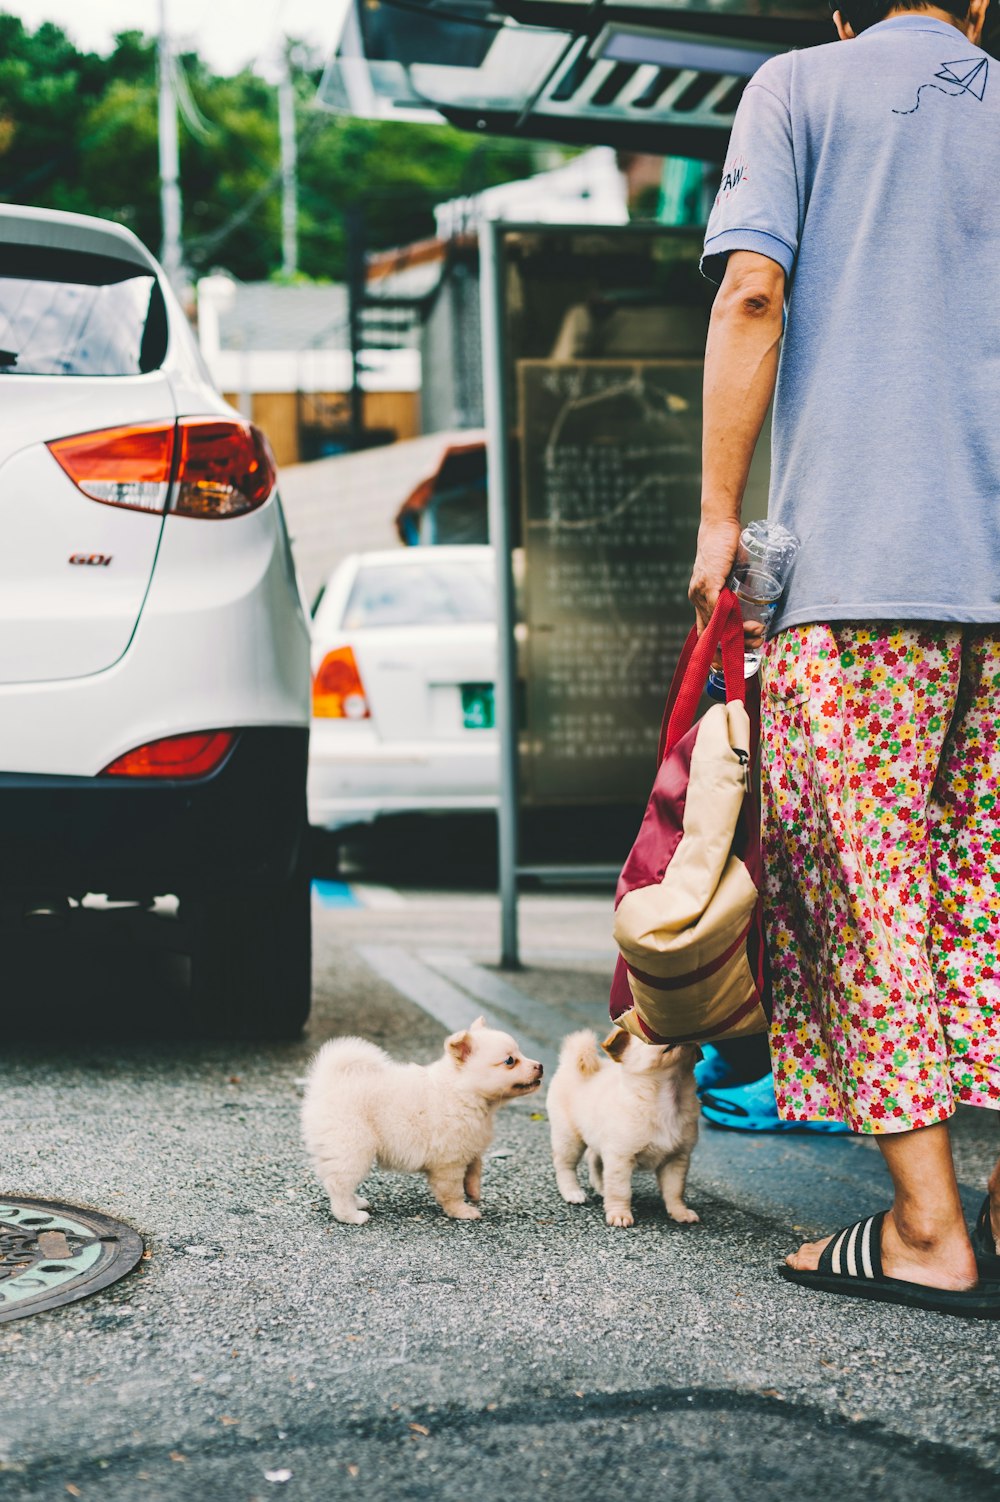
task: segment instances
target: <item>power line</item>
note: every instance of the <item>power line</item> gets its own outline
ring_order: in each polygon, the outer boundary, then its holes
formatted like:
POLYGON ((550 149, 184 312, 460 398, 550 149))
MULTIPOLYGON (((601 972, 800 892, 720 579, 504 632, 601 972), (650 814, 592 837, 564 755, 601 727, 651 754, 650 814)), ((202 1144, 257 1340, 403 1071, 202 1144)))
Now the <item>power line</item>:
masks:
MULTIPOLYGON (((249 219, 256 210, 278 187, 282 181, 283 169, 280 164, 265 181, 227 221, 215 231, 189 242, 188 250, 197 263, 203 265, 219 246, 237 229, 249 219)), ((301 134, 298 148, 303 149, 326 121, 323 117, 314 116, 306 125, 301 134)))
POLYGON ((179 57, 172 53, 171 58, 175 95, 186 124, 193 135, 204 142, 210 140, 214 133, 214 128, 201 112, 194 98, 185 69, 179 57))

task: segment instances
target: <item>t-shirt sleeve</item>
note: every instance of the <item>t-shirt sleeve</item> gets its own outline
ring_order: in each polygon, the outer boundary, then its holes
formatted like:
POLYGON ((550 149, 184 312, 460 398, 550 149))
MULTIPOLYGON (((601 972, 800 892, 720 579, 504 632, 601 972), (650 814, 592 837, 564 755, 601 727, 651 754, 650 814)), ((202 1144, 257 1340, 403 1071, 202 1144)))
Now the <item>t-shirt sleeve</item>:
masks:
POLYGON ((767 64, 746 88, 735 119, 722 178, 707 227, 701 270, 710 281, 721 283, 729 253, 738 250, 754 251, 780 263, 787 277, 791 274, 799 242, 799 199, 789 110, 779 91, 781 79, 774 79, 777 88, 770 87, 771 64, 767 64))

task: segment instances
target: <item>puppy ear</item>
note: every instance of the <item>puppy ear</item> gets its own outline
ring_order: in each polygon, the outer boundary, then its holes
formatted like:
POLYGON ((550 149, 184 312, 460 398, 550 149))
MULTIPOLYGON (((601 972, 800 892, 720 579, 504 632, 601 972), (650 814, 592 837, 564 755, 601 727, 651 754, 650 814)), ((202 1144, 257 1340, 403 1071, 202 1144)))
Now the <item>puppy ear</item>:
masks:
POLYGON ((616 1029, 603 1041, 601 1046, 613 1061, 621 1063, 623 1054, 628 1046, 631 1035, 626 1030, 616 1029))
POLYGON ((457 1063, 462 1065, 472 1052, 473 1043, 468 1030, 452 1034, 447 1038, 445 1047, 446 1052, 452 1056, 457 1063))
POLYGON ((485 1018, 481 1015, 471 1023, 471 1029, 482 1029, 486 1028, 485 1018))

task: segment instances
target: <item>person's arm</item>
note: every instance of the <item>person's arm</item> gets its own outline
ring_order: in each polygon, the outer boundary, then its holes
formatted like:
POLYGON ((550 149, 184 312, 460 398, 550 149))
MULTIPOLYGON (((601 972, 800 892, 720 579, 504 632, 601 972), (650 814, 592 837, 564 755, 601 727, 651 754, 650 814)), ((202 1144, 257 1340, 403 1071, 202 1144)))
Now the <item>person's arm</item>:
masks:
POLYGON ((753 251, 732 251, 712 310, 706 349, 704 379, 702 500, 697 552, 689 592, 701 630, 706 625, 732 569, 738 549, 742 501, 753 453, 774 392, 782 330, 785 271, 777 262, 753 251))

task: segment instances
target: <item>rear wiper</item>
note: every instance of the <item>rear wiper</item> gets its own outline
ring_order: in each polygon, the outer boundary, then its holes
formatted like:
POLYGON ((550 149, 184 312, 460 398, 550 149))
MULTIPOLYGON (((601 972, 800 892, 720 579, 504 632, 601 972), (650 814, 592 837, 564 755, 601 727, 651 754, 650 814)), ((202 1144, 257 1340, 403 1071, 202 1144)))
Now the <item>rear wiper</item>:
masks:
POLYGON ((18 357, 18 353, 0 348, 0 368, 14 367, 17 363, 18 357))

